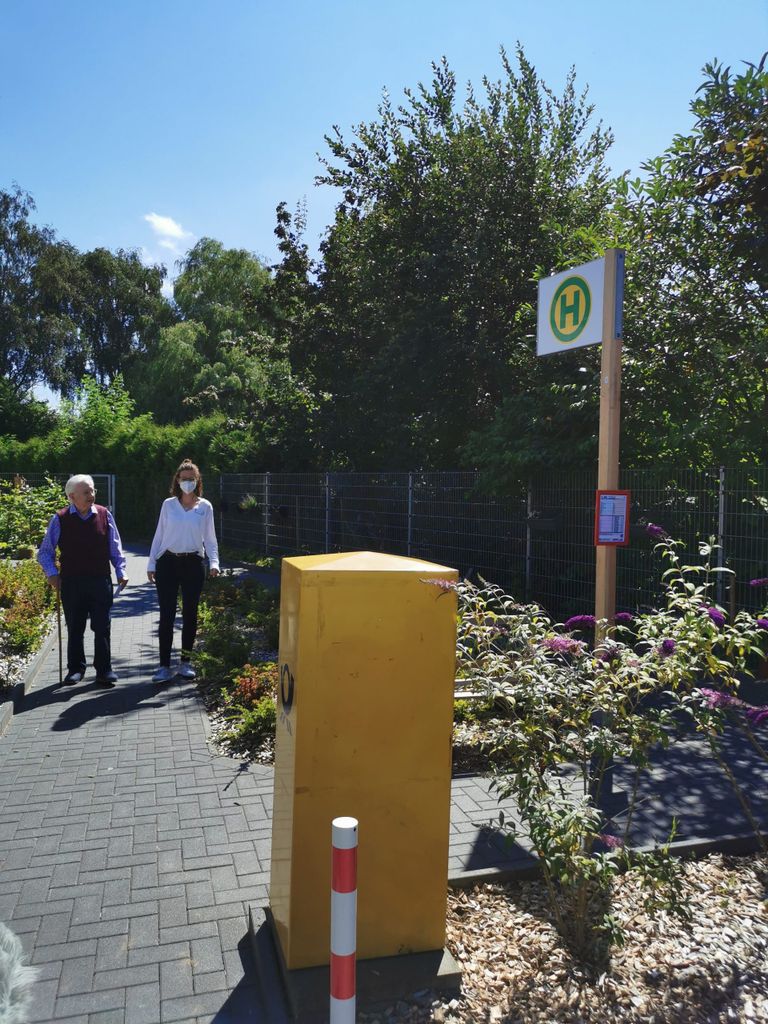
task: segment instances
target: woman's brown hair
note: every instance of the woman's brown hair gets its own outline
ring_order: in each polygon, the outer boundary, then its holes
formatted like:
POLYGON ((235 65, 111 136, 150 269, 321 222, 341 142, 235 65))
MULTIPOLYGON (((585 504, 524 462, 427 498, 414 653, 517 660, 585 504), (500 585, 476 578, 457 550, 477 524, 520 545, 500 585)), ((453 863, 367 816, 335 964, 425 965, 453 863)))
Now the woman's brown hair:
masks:
POLYGON ((195 493, 198 497, 202 497, 203 493, 203 487, 202 476, 198 467, 190 459, 185 459, 177 468, 172 478, 169 492, 171 496, 179 498, 182 493, 179 483, 179 476, 182 471, 190 470, 195 472, 196 476, 196 484, 195 493))

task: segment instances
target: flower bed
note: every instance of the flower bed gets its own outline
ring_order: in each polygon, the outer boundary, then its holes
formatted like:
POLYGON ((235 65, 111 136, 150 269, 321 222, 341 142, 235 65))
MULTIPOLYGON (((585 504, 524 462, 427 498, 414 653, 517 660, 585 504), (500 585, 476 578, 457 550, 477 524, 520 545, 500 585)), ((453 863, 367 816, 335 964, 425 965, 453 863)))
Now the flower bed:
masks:
POLYGON ((200 644, 193 657, 198 673, 198 686, 211 723, 213 739, 217 747, 224 752, 261 763, 272 763, 274 750, 275 704, 279 618, 278 596, 245 574, 230 571, 208 581, 200 607, 200 644))
POLYGON ((9 699, 12 688, 22 676, 30 659, 50 628, 50 614, 55 602, 55 596, 38 564, 34 561, 13 562, 8 560, 0 560, 0 702, 9 699))

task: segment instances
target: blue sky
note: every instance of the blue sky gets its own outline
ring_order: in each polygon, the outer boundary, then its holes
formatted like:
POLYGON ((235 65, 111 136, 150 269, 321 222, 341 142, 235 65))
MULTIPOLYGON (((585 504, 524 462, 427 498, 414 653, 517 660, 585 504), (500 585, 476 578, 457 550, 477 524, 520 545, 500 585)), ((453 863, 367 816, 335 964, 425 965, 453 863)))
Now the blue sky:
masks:
POLYGON ((325 132, 373 118, 384 87, 394 96, 430 77, 430 62, 446 55, 462 83, 500 76, 499 45, 513 51, 517 39, 547 83, 559 90, 572 63, 579 83, 588 86, 598 115, 617 136, 611 159, 613 169, 638 171, 642 160, 659 153, 691 123, 688 105, 701 80, 700 67, 714 56, 729 64, 757 60, 768 43, 768 1, 646 0, 644 4, 514 0, 469 3, 450 0, 327 1, 325 5, 295 0, 3 0, 0 21, 0 189, 15 181, 36 198, 36 218, 79 247, 137 248, 149 259, 172 264, 199 236, 210 235, 274 261, 274 209, 282 199, 292 208, 306 197, 309 218, 307 237, 313 250, 332 216, 334 192, 313 185, 325 132))

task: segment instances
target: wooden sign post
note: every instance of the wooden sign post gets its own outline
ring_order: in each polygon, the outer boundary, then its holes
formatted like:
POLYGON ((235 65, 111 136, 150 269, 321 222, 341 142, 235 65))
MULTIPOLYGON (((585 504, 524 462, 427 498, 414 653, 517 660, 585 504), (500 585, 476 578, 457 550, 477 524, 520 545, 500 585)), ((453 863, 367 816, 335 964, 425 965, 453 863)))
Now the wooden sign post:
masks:
MULTIPOLYGON (((537 337, 537 354, 545 355, 588 345, 601 344, 598 490, 617 491, 619 474, 620 403, 624 250, 610 247, 602 258, 539 281, 537 337)), ((615 616, 616 569, 615 542, 602 543, 596 532, 596 572, 595 615, 598 620, 608 620, 596 631, 596 643, 603 639, 615 616)))
MULTIPOLYGON (((598 473, 597 490, 617 490, 619 485, 621 357, 622 348, 620 312, 617 308, 617 281, 619 268, 623 279, 623 251, 609 248, 605 254, 605 266, 601 361, 598 473)), ((608 628, 613 621, 616 610, 616 545, 596 544, 595 616, 599 620, 607 620, 608 628)), ((598 627, 595 638, 596 643, 603 639, 607 629, 598 627)))

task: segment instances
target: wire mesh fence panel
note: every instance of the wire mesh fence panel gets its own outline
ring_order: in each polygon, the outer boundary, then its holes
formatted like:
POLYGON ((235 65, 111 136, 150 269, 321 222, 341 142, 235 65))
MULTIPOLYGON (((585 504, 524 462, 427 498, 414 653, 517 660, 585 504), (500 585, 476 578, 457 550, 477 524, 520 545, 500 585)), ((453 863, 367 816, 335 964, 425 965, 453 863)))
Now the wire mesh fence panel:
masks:
POLYGON ((474 472, 413 473, 412 529, 411 555, 455 568, 467 577, 482 577, 520 595, 524 588, 526 547, 525 502, 523 498, 505 500, 483 494, 478 488, 478 475, 474 472))
POLYGON ((409 473, 335 473, 328 476, 329 496, 329 546, 331 550, 365 550, 400 555, 408 555, 409 473))
MULTIPOLYGON (((405 473, 224 474, 221 479, 220 534, 224 543, 238 549, 279 556, 345 550, 373 550, 415 557, 456 568, 471 579, 481 576, 516 596, 540 602, 557 621, 593 609, 595 577, 594 516, 596 473, 552 474, 533 480, 528 492, 502 497, 484 494, 476 472, 415 472, 405 473)), ((645 527, 652 522, 683 543, 681 559, 696 562, 700 542, 714 537, 721 543, 723 564, 736 570, 735 586, 723 586, 717 594, 721 603, 762 611, 767 593, 749 585, 749 579, 768 575, 768 471, 765 467, 703 470, 656 468, 623 471, 621 484, 632 492, 630 545, 617 551, 617 610, 638 610, 659 605, 662 598, 661 575, 666 566, 645 527)))
POLYGON ((256 474, 223 474, 220 479, 219 492, 220 508, 219 525, 219 539, 222 544, 245 551, 252 551, 262 554, 266 553, 265 512, 266 497, 265 490, 266 473, 256 474))
POLYGON ((267 500, 266 511, 266 553, 280 556, 324 553, 328 548, 329 497, 326 474, 284 473, 280 474, 266 474, 265 492, 267 500))
POLYGON ((768 467, 743 467, 725 471, 724 520, 724 546, 727 566, 734 571, 729 602, 734 609, 738 607, 753 612, 764 612, 768 606, 768 585, 750 586, 750 580, 768 579, 768 467))
MULTIPOLYGON (((663 594, 661 576, 668 565, 656 549, 658 540, 648 534, 647 525, 660 525, 671 537, 682 542, 680 553, 683 562, 699 563, 699 544, 713 537, 717 543, 720 532, 719 527, 720 475, 718 469, 704 470, 655 468, 625 471, 622 478, 623 485, 632 491, 630 545, 619 550, 617 561, 617 609, 632 611, 660 605, 663 594)), ((719 556, 716 552, 712 562, 716 564, 719 556)))
POLYGON ((529 597, 544 606, 555 619, 564 619, 571 615, 591 611, 594 600, 595 573, 594 524, 594 499, 596 474, 558 474, 537 478, 531 483, 529 526, 530 534, 529 597))

